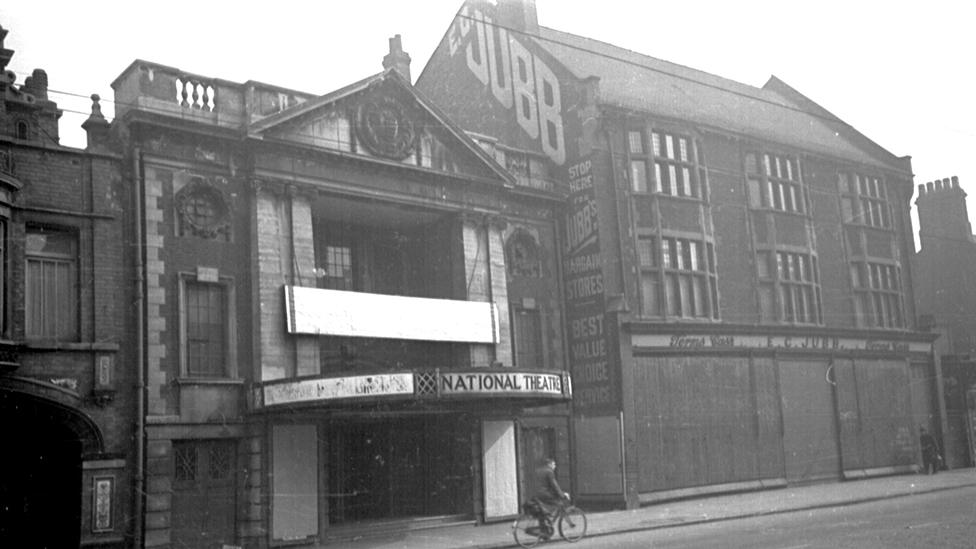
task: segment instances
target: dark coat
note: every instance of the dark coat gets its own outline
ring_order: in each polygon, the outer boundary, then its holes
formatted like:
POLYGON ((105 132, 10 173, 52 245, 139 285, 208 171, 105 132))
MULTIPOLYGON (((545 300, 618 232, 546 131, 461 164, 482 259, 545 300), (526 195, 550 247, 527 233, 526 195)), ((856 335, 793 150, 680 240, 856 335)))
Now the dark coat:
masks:
POLYGON ((536 497, 545 503, 552 504, 559 502, 564 498, 564 493, 557 481, 553 470, 545 465, 536 470, 536 482, 537 486, 536 497))

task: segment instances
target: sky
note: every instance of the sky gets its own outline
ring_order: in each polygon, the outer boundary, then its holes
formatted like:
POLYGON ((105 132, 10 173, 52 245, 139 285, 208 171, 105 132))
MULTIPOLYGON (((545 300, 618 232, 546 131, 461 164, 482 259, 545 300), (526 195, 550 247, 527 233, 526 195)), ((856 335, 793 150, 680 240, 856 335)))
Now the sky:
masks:
MULTIPOLYGON (((976 226, 976 41, 970 29, 976 9, 959 0, 904 1, 900 0, 826 0, 802 2, 783 0, 687 0, 666 2, 623 0, 536 0, 540 25, 589 37, 760 88, 773 74, 836 115, 897 156, 911 155, 916 185, 956 175, 967 192, 971 223, 976 226)), ((98 3, 52 0, 44 2, 4 2, 0 8, 0 24, 9 31, 4 46, 16 52, 7 69, 16 72, 18 84, 37 67, 48 73, 51 98, 64 110, 60 128, 62 145, 83 147, 86 139, 80 127, 90 111, 90 94, 99 93, 106 117, 113 115, 111 82, 135 59, 151 61, 200 75, 238 82, 253 80, 320 95, 380 71, 390 36, 401 34, 404 48, 412 57, 412 77, 417 78, 461 4, 461 0, 397 0, 240 2, 216 0, 180 3, 107 0, 98 3)))

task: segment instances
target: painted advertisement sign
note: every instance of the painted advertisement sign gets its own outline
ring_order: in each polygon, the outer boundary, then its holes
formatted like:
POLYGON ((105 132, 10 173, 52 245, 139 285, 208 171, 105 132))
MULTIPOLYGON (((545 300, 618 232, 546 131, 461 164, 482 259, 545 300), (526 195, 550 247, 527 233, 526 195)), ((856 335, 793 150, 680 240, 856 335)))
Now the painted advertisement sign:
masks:
POLYGON ((600 413, 613 412, 619 409, 619 402, 614 361, 616 345, 612 344, 616 337, 615 323, 608 320, 605 310, 603 275, 599 236, 597 209, 591 159, 585 159, 569 166, 567 172, 570 191, 566 228, 565 278, 567 317, 569 328, 570 363, 575 389, 574 402, 576 410, 583 413, 600 413))
POLYGON ((290 381, 275 381, 255 389, 254 400, 256 408, 298 404, 308 404, 340 400, 370 399, 394 397, 399 399, 426 398, 530 398, 562 401, 571 398, 573 391, 572 381, 562 374, 542 371, 446 371, 429 370, 414 372, 398 372, 342 377, 303 378, 290 381))
POLYGON ((452 67, 460 67, 475 78, 495 106, 507 112, 519 127, 523 136, 558 165, 563 165, 567 159, 563 112, 565 94, 553 69, 548 62, 535 52, 529 36, 498 24, 494 16, 495 6, 488 3, 470 2, 464 5, 448 31, 446 42, 449 58, 465 63, 452 63, 452 67))
POLYGON ((557 374, 521 373, 442 373, 440 377, 440 395, 481 394, 519 394, 532 393, 539 394, 560 395, 564 393, 564 389, 561 376, 557 374))
POLYGON ((269 385, 263 388, 263 406, 341 399, 370 398, 394 395, 414 395, 414 378, 412 373, 399 373, 346 377, 312 379, 269 385))

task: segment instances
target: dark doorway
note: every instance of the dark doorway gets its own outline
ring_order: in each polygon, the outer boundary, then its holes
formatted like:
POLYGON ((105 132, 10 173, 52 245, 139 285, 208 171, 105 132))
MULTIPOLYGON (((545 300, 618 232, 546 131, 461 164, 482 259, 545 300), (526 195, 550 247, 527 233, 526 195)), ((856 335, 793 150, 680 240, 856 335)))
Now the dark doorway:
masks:
POLYGON ((0 415, 3 419, 0 436, 4 443, 4 450, 0 452, 0 547, 36 548, 55 549, 79 546, 81 515, 81 480, 82 444, 73 430, 55 420, 56 414, 45 414, 43 408, 28 401, 20 402, 7 396, 0 399, 0 415))
POLYGON ((355 422, 330 425, 328 441, 328 497, 329 523, 335 525, 347 524, 358 521, 458 515, 470 515, 472 508, 472 423, 452 416, 431 415, 355 422))
POLYGON ((520 497, 522 501, 530 499, 538 488, 536 484, 536 471, 546 458, 555 458, 555 446, 556 436, 555 429, 551 427, 525 427, 521 428, 520 453, 521 480, 522 480, 520 497))
POLYGON ((173 442, 174 470, 172 513, 172 531, 174 546, 182 548, 216 549, 235 542, 235 442, 231 440, 185 440, 173 442))

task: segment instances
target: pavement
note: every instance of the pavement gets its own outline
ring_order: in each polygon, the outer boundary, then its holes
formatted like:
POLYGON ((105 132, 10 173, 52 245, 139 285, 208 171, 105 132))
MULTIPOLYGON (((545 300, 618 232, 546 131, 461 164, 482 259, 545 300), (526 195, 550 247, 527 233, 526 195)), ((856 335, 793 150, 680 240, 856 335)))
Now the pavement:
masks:
MULTIPOLYGON (((772 489, 754 492, 706 497, 647 505, 638 509, 587 512, 588 522, 587 538, 626 532, 644 531, 823 508, 841 506, 962 488, 976 485, 976 469, 968 468, 941 472, 934 475, 911 474, 772 489)), ((366 537, 350 541, 333 542, 321 547, 340 547, 355 549, 491 549, 515 547, 509 520, 481 525, 465 524, 409 531, 386 536, 366 537)), ((544 549, 548 544, 539 545, 544 549)))

